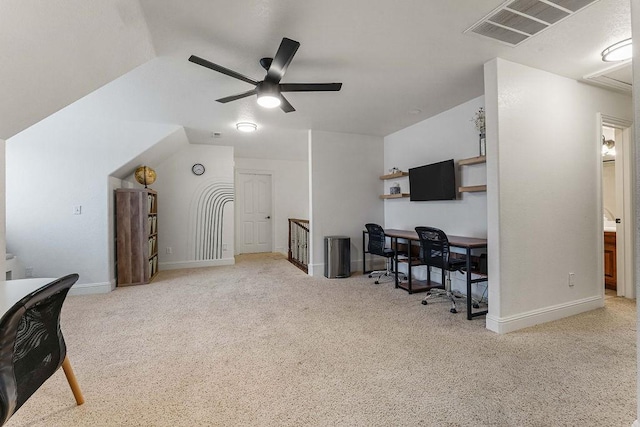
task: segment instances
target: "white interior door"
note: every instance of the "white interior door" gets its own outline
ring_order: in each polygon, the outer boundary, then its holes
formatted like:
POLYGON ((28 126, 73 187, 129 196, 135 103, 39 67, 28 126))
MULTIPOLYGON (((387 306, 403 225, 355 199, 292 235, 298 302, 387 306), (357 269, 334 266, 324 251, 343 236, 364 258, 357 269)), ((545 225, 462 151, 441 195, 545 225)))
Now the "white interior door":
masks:
POLYGON ((632 123, 624 120, 608 116, 602 116, 602 125, 615 129, 615 134, 614 138, 616 151, 615 172, 615 185, 616 217, 619 221, 616 225, 616 255, 617 295, 632 298, 636 298, 635 285, 635 264, 633 259, 635 240, 633 221, 635 217, 634 212, 633 194, 634 188, 633 184, 634 174, 633 161, 634 157, 633 142, 631 129, 632 123))
POLYGON ((618 296, 624 296, 628 298, 635 298, 635 285, 633 281, 633 241, 632 237, 633 221, 632 184, 632 168, 631 164, 633 155, 631 148, 631 128, 615 128, 616 154, 616 200, 620 221, 616 226, 617 283, 617 290, 618 296))
POLYGON ((238 253, 249 253, 272 252, 272 190, 271 175, 266 174, 238 173, 238 207, 240 212, 239 225, 238 253))

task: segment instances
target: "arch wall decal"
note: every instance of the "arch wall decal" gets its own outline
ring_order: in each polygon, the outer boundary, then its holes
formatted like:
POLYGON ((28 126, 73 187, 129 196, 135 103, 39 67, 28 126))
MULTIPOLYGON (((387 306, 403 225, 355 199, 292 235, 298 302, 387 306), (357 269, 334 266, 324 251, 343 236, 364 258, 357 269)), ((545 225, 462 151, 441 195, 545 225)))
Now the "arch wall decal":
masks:
POLYGON ((203 260, 222 259, 223 255, 222 244, 222 236, 224 228, 224 210, 228 203, 234 201, 234 188, 233 183, 222 181, 212 181, 203 186, 194 194, 194 198, 192 204, 192 222, 194 225, 191 229, 193 234, 190 240, 194 243, 192 247, 195 260, 203 260))

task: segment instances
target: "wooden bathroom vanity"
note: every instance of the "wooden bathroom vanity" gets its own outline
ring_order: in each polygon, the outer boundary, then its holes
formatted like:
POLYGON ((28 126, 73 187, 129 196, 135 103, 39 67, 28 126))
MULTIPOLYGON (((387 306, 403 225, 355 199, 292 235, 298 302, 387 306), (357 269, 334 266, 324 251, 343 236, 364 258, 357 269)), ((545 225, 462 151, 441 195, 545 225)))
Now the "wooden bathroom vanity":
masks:
POLYGON ((605 288, 607 289, 616 290, 616 283, 617 279, 616 268, 616 232, 612 231, 604 231, 604 272, 605 288))

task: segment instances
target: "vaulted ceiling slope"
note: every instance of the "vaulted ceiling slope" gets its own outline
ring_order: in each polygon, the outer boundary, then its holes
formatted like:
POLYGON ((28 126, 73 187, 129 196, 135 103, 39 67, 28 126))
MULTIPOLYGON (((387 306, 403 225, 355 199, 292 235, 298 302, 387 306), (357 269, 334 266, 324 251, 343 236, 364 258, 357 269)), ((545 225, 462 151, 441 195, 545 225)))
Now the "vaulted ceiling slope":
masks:
POLYGON ((7 139, 125 73, 156 56, 140 5, 137 1, 123 0, 66 0, 58 1, 36 0, 0 0, 0 57, 2 61, 0 68, 0 139, 7 139))
POLYGON ((184 125, 191 142, 228 144, 238 137, 233 126, 238 121, 256 121, 263 137, 275 141, 287 130, 296 133, 309 129, 384 136, 483 94, 483 64, 496 56, 576 79, 606 68, 599 55, 603 48, 631 35, 629 0, 599 0, 576 14, 515 47, 463 32, 502 4, 503 0, 445 1, 439 0, 238 0, 205 1, 201 0, 57 0, 0 0, 0 57, 4 58, 0 73, 0 137, 5 139, 144 63, 148 66, 119 85, 115 84, 108 98, 117 101, 94 114, 116 119, 166 122, 184 125), (287 94, 297 111, 289 114, 257 107, 254 96, 224 105, 214 100, 252 89, 248 84, 186 61, 192 53, 258 80, 265 75, 257 60, 274 54, 283 36, 302 43, 282 82, 343 82, 341 92, 287 94), (221 133, 223 138, 213 141, 213 132, 221 133))

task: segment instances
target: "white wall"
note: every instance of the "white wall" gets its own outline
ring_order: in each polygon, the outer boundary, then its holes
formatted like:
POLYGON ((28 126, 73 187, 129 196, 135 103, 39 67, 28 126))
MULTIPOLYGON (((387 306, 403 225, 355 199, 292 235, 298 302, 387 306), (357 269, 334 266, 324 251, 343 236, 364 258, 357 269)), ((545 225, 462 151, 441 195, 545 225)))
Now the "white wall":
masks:
MULTIPOLYGON (((472 120, 479 108, 484 106, 484 95, 465 103, 388 136, 384 140, 384 164, 385 172, 394 167, 406 172, 411 168, 450 159, 458 160, 479 156, 479 134, 472 120)), ((385 228, 413 230, 417 226, 432 226, 441 229, 451 235, 485 238, 487 234, 487 196, 485 192, 460 193, 457 200, 415 202, 406 198, 384 200, 385 228)), ((470 166, 457 167, 456 186, 486 184, 486 167, 484 163, 470 166)), ((403 192, 410 192, 408 176, 398 179, 380 182, 380 190, 387 194, 391 185, 396 182, 400 184, 403 192)), ((460 273, 452 273, 452 288, 466 294, 466 277, 460 273)), ((472 290, 473 294, 482 295, 486 287, 486 283, 478 283, 472 290)), ((416 267, 416 273, 420 274, 420 267, 416 267)), ((451 251, 459 251, 455 247, 451 251)))
POLYGON ((611 213, 613 219, 617 218, 616 199, 616 166, 615 161, 611 161, 603 162, 602 176, 603 208, 604 212, 611 213))
POLYGON ((53 115, 8 140, 6 144, 7 224, 7 247, 22 260, 25 267, 32 267, 34 277, 58 277, 75 272, 81 274, 75 289, 109 291, 113 285, 111 258, 113 242, 109 229, 113 214, 110 208, 110 185, 109 174, 164 138, 181 139, 186 137, 182 128, 172 124, 162 124, 81 120, 53 115), (73 206, 82 206, 82 215, 73 215, 73 206))
POLYGON ((504 332, 586 311, 603 305, 602 211, 599 198, 601 151, 600 129, 596 113, 631 120, 631 97, 591 86, 546 72, 496 58, 485 65, 487 128, 488 221, 490 300, 499 299, 498 304, 490 304, 486 327, 497 332, 504 332), (575 286, 569 287, 569 273, 575 273, 575 286))
POLYGON ((265 171, 272 174, 274 192, 273 196, 272 214, 274 229, 274 251, 282 253, 286 255, 288 251, 288 218, 309 219, 309 170, 308 161, 295 161, 235 158, 235 170, 239 172, 244 171, 248 172, 265 171))
POLYGON ((367 222, 383 224, 383 201, 379 199, 382 189, 379 176, 384 174, 383 161, 383 138, 370 136, 330 132, 310 131, 309 143, 310 171, 310 255, 309 274, 316 276, 324 276, 324 236, 345 235, 351 238, 351 271, 357 271, 362 269, 362 231, 367 222))
MULTIPOLYGON (((6 142, 0 138, 0 272, 4 272, 6 263, 6 229, 5 225, 6 221, 6 188, 5 181, 6 159, 6 142)), ((3 275, 1 279, 5 279, 3 275)))
MULTIPOLYGON (((607 214, 611 213, 611 221, 623 213, 617 214, 616 197, 616 156, 607 156, 603 158, 602 180, 603 202, 603 211, 607 214)), ((606 140, 615 140, 615 129, 603 126, 602 133, 606 140)), ((620 150, 620 143, 616 149, 620 150)))
POLYGON ((157 180, 151 187, 158 192, 158 237, 160 270, 230 264, 234 264, 234 203, 228 203, 224 209, 223 218, 222 243, 226 246, 221 259, 195 260, 195 210, 194 201, 209 184, 216 182, 227 182, 233 184, 233 147, 228 147, 191 144, 156 166, 157 180), (205 174, 198 176, 193 174, 191 168, 196 162, 205 165, 205 174), (170 246, 172 254, 166 253, 170 246))
MULTIPOLYGON (((640 200, 640 90, 640 67, 637 66, 637 61, 640 56, 640 0, 631 0, 631 8, 634 58, 633 77, 633 97, 634 137, 635 154, 636 158, 634 159, 635 169, 634 189, 633 193, 636 201, 640 200)), ((633 257, 636 282, 636 295, 640 295, 640 257, 640 203, 636 203, 634 207, 635 221, 633 225, 635 232, 635 253, 633 257)), ((640 396, 640 345, 637 345, 637 366, 638 368, 637 395, 640 396)), ((637 399, 637 418, 634 426, 639 427, 638 418, 640 418, 640 399, 637 399)), ((637 304, 637 324, 640 324, 640 305, 637 304)), ((640 344, 640 328, 637 328, 637 337, 636 342, 640 344)))
MULTIPOLYGON (((450 159, 459 160, 479 155, 479 135, 471 119, 480 107, 484 107, 484 97, 481 96, 388 136, 384 138, 384 170, 380 175, 395 167, 405 172, 411 168, 450 159)), ((412 202, 407 198, 385 200, 384 207, 386 228, 413 229, 417 226, 433 226, 441 229, 449 234, 473 237, 486 237, 486 192, 459 194, 458 200, 442 201, 412 202)), ((458 168, 457 178, 457 186, 486 184, 486 168, 484 164, 458 168)), ((380 181, 380 190, 388 194, 390 186, 395 182, 399 182, 403 192, 409 193, 409 177, 394 180, 380 181)))

